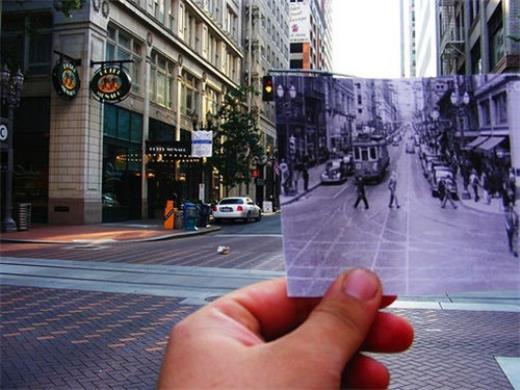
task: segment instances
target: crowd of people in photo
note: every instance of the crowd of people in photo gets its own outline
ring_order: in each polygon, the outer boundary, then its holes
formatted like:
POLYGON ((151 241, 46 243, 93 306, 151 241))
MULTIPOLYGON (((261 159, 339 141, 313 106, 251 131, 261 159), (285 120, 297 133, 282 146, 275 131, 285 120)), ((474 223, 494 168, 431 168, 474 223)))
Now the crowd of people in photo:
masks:
POLYGON ((459 173, 462 180, 463 191, 475 202, 483 202, 491 207, 494 198, 501 201, 500 209, 504 211, 506 233, 510 252, 518 258, 518 244, 520 224, 520 219, 515 209, 517 192, 515 168, 505 168, 506 164, 498 162, 496 158, 488 158, 477 152, 465 150, 458 154, 450 152, 447 147, 447 142, 440 137, 441 142, 437 139, 431 138, 425 142, 432 154, 438 154, 449 164, 453 172, 453 181, 444 179, 439 181, 438 196, 443 209, 449 201, 455 210, 457 206, 452 194, 457 191, 454 181, 459 173))

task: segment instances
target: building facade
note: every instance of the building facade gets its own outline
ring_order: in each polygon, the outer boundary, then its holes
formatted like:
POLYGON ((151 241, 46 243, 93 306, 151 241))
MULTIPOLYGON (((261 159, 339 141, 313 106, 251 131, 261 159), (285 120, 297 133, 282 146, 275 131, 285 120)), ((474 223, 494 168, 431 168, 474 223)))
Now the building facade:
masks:
MULTIPOLYGON (((283 2, 272 0, 244 0, 242 22, 244 59, 242 85, 251 86, 253 90, 258 92, 262 90, 262 78, 271 69, 289 69, 289 2, 283 2)), ((262 135, 262 142, 265 152, 265 158, 252 167, 255 171, 255 181, 252 186, 242 185, 231 192, 238 194, 247 194, 255 199, 261 207, 263 200, 273 200, 277 197, 276 188, 276 178, 274 172, 274 160, 276 149, 276 129, 274 104, 269 102, 263 102, 260 93, 250 93, 248 103, 248 109, 256 116, 259 129, 262 135)))
POLYGON ((290 69, 319 70, 332 71, 332 35, 331 30, 332 26, 331 15, 332 5, 330 0, 290 0, 290 69))
POLYGON ((475 0, 456 1, 452 0, 437 0, 437 17, 439 28, 439 69, 441 75, 458 74, 503 73, 520 71, 520 43, 510 37, 520 35, 520 21, 518 17, 520 13, 520 3, 516 0, 493 0, 489 1, 475 0))
POLYGON ((187 153, 150 154, 150 145, 189 144, 191 130, 206 127, 208 113, 214 114, 226 90, 239 86, 242 71, 241 0, 194 1, 190 0, 124 0, 120 1, 90 0, 69 18, 54 9, 52 1, 12 2, 4 4, 2 18, 2 62, 23 69, 25 81, 21 106, 16 112, 14 130, 14 154, 15 166, 14 201, 33 203, 33 220, 55 224, 80 224, 159 216, 166 200, 175 194, 179 200, 204 198, 207 202, 220 196, 217 178, 200 159, 191 159, 187 153), (89 84, 101 61, 115 61, 134 60, 122 65, 132 79, 130 97, 116 104, 99 103, 89 89, 89 84), (52 87, 51 70, 63 55, 77 60, 81 87, 76 98, 69 100, 62 99, 52 87))

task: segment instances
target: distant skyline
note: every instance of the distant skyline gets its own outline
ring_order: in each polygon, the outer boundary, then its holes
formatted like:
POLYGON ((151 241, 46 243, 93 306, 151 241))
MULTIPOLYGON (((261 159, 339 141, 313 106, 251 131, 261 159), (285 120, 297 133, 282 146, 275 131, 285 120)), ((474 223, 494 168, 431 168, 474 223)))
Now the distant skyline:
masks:
POLYGON ((358 77, 371 78, 399 78, 401 74, 400 61, 400 27, 399 0, 333 0, 332 28, 333 50, 333 71, 358 77))

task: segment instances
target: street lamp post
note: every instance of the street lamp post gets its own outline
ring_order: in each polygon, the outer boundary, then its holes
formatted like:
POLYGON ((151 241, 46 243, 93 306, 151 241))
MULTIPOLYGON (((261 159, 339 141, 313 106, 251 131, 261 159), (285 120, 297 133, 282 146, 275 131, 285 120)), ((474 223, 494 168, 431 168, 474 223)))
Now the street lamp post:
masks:
POLYGON ((24 77, 19 69, 13 76, 10 72, 6 64, 0 73, 1 97, 2 106, 7 108, 8 114, 8 132, 7 169, 5 178, 5 202, 4 217, 2 221, 2 231, 7 232, 16 231, 17 227, 15 222, 12 217, 13 205, 12 199, 13 191, 13 179, 14 161, 13 138, 14 109, 18 107, 20 103, 22 92, 24 77))
MULTIPOLYGON (((456 108, 457 112, 457 116, 460 128, 460 137, 459 148, 461 152, 464 150, 465 143, 464 138, 464 123, 461 123, 461 119, 463 119, 465 114, 466 109, 470 102, 470 97, 468 92, 466 91, 461 95, 453 91, 450 96, 450 101, 452 105, 456 108)), ((462 198, 465 199, 470 199, 471 197, 468 190, 466 176, 468 175, 468 171, 463 173, 464 178, 462 198)), ((466 169, 464 167, 464 172, 466 169)))
MULTIPOLYGON (((290 183, 289 190, 290 194, 293 195, 297 193, 297 186, 295 186, 294 173, 295 158, 296 146, 296 140, 294 136, 291 132, 289 122, 288 124, 289 117, 287 113, 287 107, 284 107, 284 114, 286 126, 286 158, 288 159, 289 179, 290 183)), ((288 91, 288 95, 290 99, 288 99, 283 86, 279 84, 276 90, 277 95, 281 100, 286 95, 285 102, 290 104, 290 100, 296 99, 297 94, 296 89, 294 85, 290 85, 288 91)))

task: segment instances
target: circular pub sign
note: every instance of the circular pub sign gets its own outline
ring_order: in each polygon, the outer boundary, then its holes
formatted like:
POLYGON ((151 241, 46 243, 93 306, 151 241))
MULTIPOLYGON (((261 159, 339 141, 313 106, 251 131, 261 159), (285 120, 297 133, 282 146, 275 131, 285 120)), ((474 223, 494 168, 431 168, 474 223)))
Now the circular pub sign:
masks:
POLYGON ((73 99, 77 95, 80 88, 80 79, 78 71, 76 65, 69 62, 57 63, 53 70, 52 76, 54 87, 58 95, 68 100, 73 99))
POLYGON ((90 83, 90 88, 97 100, 102 102, 113 103, 119 102, 125 99, 130 91, 131 85, 131 80, 128 74, 123 69, 118 66, 105 66, 107 67, 102 67, 96 71, 90 83))

